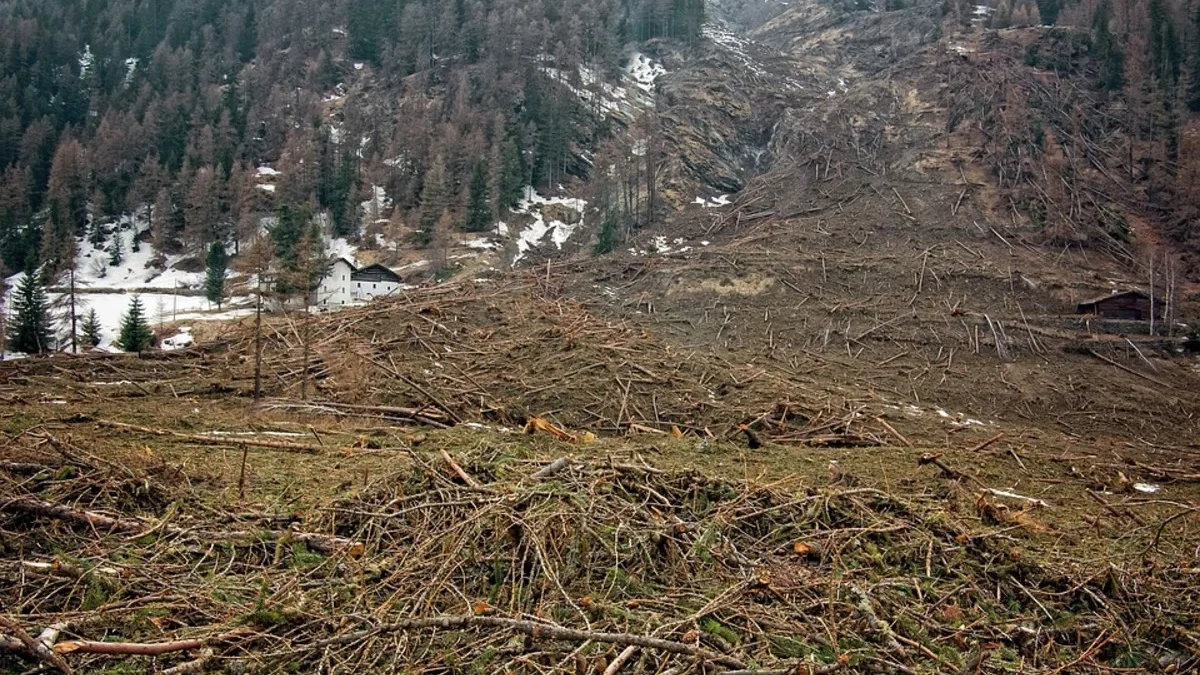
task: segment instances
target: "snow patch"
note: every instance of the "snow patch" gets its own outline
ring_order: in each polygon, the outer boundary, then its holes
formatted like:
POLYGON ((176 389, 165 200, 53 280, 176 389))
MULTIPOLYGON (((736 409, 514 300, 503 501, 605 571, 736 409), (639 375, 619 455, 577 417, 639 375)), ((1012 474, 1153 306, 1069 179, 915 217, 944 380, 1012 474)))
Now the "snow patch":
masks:
POLYGON ((350 243, 346 238, 336 238, 327 242, 326 249, 329 258, 335 260, 341 258, 345 259, 357 267, 358 265, 356 255, 358 248, 350 243))
POLYGON ((717 197, 709 198, 707 199, 701 196, 697 196, 693 203, 705 208, 716 208, 726 206, 731 203, 729 195, 718 195, 717 197))
POLYGON ((128 57, 124 62, 126 69, 126 73, 123 80, 124 86, 128 87, 132 82, 141 60, 136 57, 128 57))
POLYGON ((363 225, 366 226, 387 221, 386 214, 390 212, 393 202, 388 198, 385 187, 372 185, 369 198, 360 204, 363 225))
POLYGON ((517 252, 511 264, 514 268, 528 252, 542 243, 548 234, 559 251, 583 222, 583 216, 587 203, 584 199, 564 197, 555 197, 547 198, 538 194, 534 188, 526 187, 524 197, 513 210, 514 213, 532 216, 535 220, 517 235, 517 252), (543 210, 548 205, 560 205, 575 211, 580 215, 577 223, 570 224, 557 220, 547 222, 543 210))
POLYGON ((634 52, 624 71, 637 87, 647 94, 651 94, 654 92, 656 80, 667 72, 665 68, 640 52, 634 52))
POLYGON ((84 49, 79 58, 80 78, 83 79, 87 77, 95 62, 95 58, 90 48, 90 44, 85 44, 84 49))
POLYGON ((670 241, 665 235, 659 235, 652 238, 649 250, 643 250, 635 247, 628 249, 631 254, 637 256, 645 256, 653 254, 662 255, 682 254, 687 253, 693 250, 691 246, 687 246, 685 238, 676 238, 670 241))
POLYGON ((161 342, 161 348, 165 351, 174 351, 188 348, 194 344, 195 340, 191 332, 191 327, 180 327, 178 333, 172 337, 166 338, 161 342))
POLYGON ((500 246, 496 243, 491 241, 485 237, 481 237, 465 242, 465 246, 472 249, 483 250, 494 250, 500 246))

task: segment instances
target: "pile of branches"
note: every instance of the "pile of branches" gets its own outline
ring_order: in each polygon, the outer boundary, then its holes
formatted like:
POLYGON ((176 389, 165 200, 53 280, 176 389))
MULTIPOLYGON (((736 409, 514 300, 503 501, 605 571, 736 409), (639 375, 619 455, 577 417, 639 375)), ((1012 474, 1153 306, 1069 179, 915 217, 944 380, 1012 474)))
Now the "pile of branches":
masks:
MULTIPOLYGON (((634 431, 708 436, 737 434, 741 424, 757 423, 764 433, 790 441, 838 444, 844 431, 851 445, 882 444, 877 438, 846 432, 854 407, 833 405, 812 394, 801 381, 783 381, 749 366, 732 364, 709 350, 679 350, 628 321, 602 318, 580 302, 547 296, 539 283, 519 280, 484 287, 469 283, 447 285, 328 314, 295 316, 269 323, 264 330, 262 381, 266 395, 293 399, 276 405, 337 415, 390 417, 433 426, 451 426, 468 421, 517 427, 536 417, 553 419, 561 426, 610 434, 634 431), (302 390, 320 404, 298 403, 302 390), (785 416, 774 415, 780 405, 790 412, 785 416)), ((247 322, 226 345, 237 382, 246 383, 253 377, 256 327, 247 322)))
POLYGON ((194 352, 152 352, 133 358, 126 354, 93 353, 71 354, 57 354, 50 358, 30 358, 0 362, 0 403, 10 405, 34 405, 57 399, 80 401, 111 400, 115 398, 145 398, 164 394, 170 396, 222 396, 232 392, 225 384, 224 368, 209 362, 205 355, 194 352), (30 391, 40 389, 39 396, 31 396, 30 391))
POLYGON ((41 659, 46 669, 91 671, 136 654, 161 672, 440 672, 617 673, 1016 672, 1039 673, 1094 672, 1097 667, 1165 665, 1183 671, 1198 665, 1197 588, 1172 570, 1110 567, 1084 574, 1063 561, 1034 562, 1022 554, 1020 520, 999 520, 996 507, 981 499, 978 513, 989 526, 945 512, 946 498, 926 494, 910 501, 870 488, 787 489, 657 469, 634 459, 587 462, 521 458, 482 449, 468 456, 412 455, 407 466, 299 520, 291 514, 227 512, 191 499, 183 481, 134 501, 92 488, 121 469, 54 452, 43 443, 40 455, 0 466, 0 538, 0 597, 6 616, 0 628, 0 670, 41 659))

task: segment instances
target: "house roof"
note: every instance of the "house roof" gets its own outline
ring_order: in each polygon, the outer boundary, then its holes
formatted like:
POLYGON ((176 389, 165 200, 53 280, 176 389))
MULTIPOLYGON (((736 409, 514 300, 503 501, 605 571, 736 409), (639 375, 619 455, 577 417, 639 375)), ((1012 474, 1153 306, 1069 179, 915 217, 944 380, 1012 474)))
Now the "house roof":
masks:
MULTIPOLYGON (((1100 296, 1080 302, 1078 306, 1092 305, 1119 298, 1134 297, 1150 300, 1150 295, 1140 290, 1132 289, 1100 296)), ((1158 303, 1158 298, 1154 300, 1158 303)))
POLYGON ((394 271, 380 264, 373 264, 357 270, 352 273, 352 278, 359 278, 371 275, 378 275, 385 278, 393 280, 398 282, 400 278, 394 271))

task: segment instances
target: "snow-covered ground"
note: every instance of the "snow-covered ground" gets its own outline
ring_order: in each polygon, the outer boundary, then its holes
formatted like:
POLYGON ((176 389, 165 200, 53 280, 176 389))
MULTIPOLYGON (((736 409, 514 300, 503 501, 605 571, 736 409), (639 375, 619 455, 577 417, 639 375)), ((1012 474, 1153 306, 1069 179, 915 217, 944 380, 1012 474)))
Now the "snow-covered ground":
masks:
MULTIPOLYGON (((157 332, 163 324, 179 321, 222 320, 247 316, 253 313, 252 299, 248 297, 230 298, 219 312, 203 295, 181 295, 169 293, 134 293, 118 289, 105 289, 111 292, 76 292, 76 323, 80 326, 90 310, 95 310, 102 332, 101 349, 111 349, 119 333, 121 324, 135 295, 139 298, 150 327, 157 332)), ((50 302, 55 334, 63 340, 68 335, 70 324, 69 295, 51 292, 46 294, 50 302)), ((12 300, 16 286, 23 276, 23 272, 9 279, 10 290, 5 300, 6 323, 13 318, 12 300)))
MULTIPOLYGON (((123 290, 146 289, 202 289, 205 276, 203 272, 191 273, 178 270, 175 266, 182 260, 183 256, 166 256, 165 269, 161 270, 149 266, 156 256, 156 252, 148 242, 139 243, 137 252, 133 250, 135 235, 147 228, 143 218, 135 219, 131 216, 124 216, 118 221, 117 228, 101 246, 97 247, 85 240, 78 242, 75 282, 78 289, 102 289, 123 290), (110 265, 111 255, 109 249, 114 238, 119 238, 123 261, 117 266, 110 265)), ((61 285, 66 285, 67 279, 60 280, 61 285)))
POLYGON ((635 85, 647 94, 653 94, 655 87, 656 80, 667 72, 663 66, 640 52, 634 52, 626 66, 625 71, 626 75, 633 81, 635 85))
MULTIPOLYGON (((165 270, 149 266, 158 254, 148 242, 140 243, 137 251, 132 250, 136 234, 147 228, 143 217, 124 216, 115 223, 107 241, 98 248, 86 240, 78 241, 75 277, 77 325, 92 309, 96 312, 102 331, 101 349, 111 348, 134 295, 139 297, 149 324, 157 331, 162 324, 178 321, 226 319, 247 315, 252 299, 248 297, 229 298, 219 311, 202 295, 205 272, 186 272, 175 268, 184 256, 165 256, 165 270), (123 262, 113 267, 109 250, 114 239, 120 242, 123 262)), ((70 324, 69 294, 65 292, 47 292, 56 335, 67 336, 70 324)), ((8 279, 8 292, 4 304, 4 312, 10 321, 13 313, 12 298, 25 273, 19 273, 8 279)), ((64 275, 49 286, 66 291, 70 279, 64 275)))
POLYGON ((511 263, 514 268, 531 249, 541 244, 548 234, 557 248, 561 249, 575 231, 583 225, 584 213, 587 203, 584 199, 565 197, 542 197, 531 187, 526 187, 525 196, 512 211, 516 214, 533 216, 534 221, 517 234, 517 252, 511 263), (543 209, 550 205, 560 205, 579 213, 577 222, 570 224, 554 219, 547 221, 543 209))
MULTIPOLYGON (((542 71, 568 88, 584 103, 595 106, 601 111, 610 116, 627 120, 633 120, 640 110, 653 107, 657 79, 668 72, 664 67, 644 54, 634 51, 622 69, 621 83, 609 83, 589 67, 580 64, 576 78, 572 73, 548 65, 542 66, 542 71)), ((553 62, 547 57, 544 62, 553 62)))

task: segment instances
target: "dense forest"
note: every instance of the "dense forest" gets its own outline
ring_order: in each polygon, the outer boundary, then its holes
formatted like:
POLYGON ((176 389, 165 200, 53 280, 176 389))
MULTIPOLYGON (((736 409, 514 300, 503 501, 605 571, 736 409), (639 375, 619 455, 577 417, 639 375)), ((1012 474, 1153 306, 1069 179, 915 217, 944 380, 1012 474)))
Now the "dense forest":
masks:
MULTIPOLYGON (((319 215, 332 235, 355 239, 364 233, 360 205, 382 187, 393 209, 381 215, 403 223, 420 245, 449 228, 481 231, 521 198, 525 185, 548 186, 591 178, 586 194, 600 211, 600 250, 611 249, 619 222, 652 220, 656 210, 654 167, 630 155, 667 151, 644 140, 655 136, 655 116, 619 121, 597 113, 578 92, 616 78, 630 46, 659 38, 684 46, 699 39, 705 16, 705 0, 172 0, 0 0, 0 249, 0 274, 43 263, 53 272, 71 266, 80 236, 102 246, 114 227, 131 227, 122 215, 137 212, 156 251, 202 259, 215 241, 235 249, 258 230, 265 215, 282 215, 279 236, 294 237, 319 215), (258 189, 264 165, 272 172, 271 190, 258 189), (590 171, 592 164, 620 168, 619 174, 590 171)), ((943 0, 945 20, 991 27, 1054 25, 1029 52, 1028 65, 1079 75, 1108 111, 1095 117, 1102 125, 1131 127, 1130 156, 1154 157, 1134 179, 1150 184, 1151 205, 1169 229, 1182 230, 1200 214, 1200 195, 1185 195, 1187 183, 1200 184, 1200 141, 1187 125, 1200 108, 1200 3, 1196 0, 1001 0, 981 16, 975 0, 943 0)), ((914 0, 827 0, 849 11, 903 10, 914 0)))
POLYGON ((152 224, 146 234, 160 252, 202 256, 214 240, 236 247, 270 213, 328 214, 333 235, 358 236, 357 206, 373 183, 384 186, 400 214, 428 236, 440 220, 464 229, 486 227, 499 210, 519 199, 524 185, 552 184, 588 171, 572 149, 580 141, 595 144, 613 131, 581 109, 581 100, 547 73, 616 75, 628 44, 653 39, 696 40, 705 17, 703 0, 349 0, 345 2, 259 0, 4 0, 0 5, 0 172, 0 257, 4 274, 41 262, 60 270, 73 263, 77 236, 103 242, 119 216, 136 211, 152 224), (280 172, 274 191, 255 189, 256 169, 267 164, 280 172))

